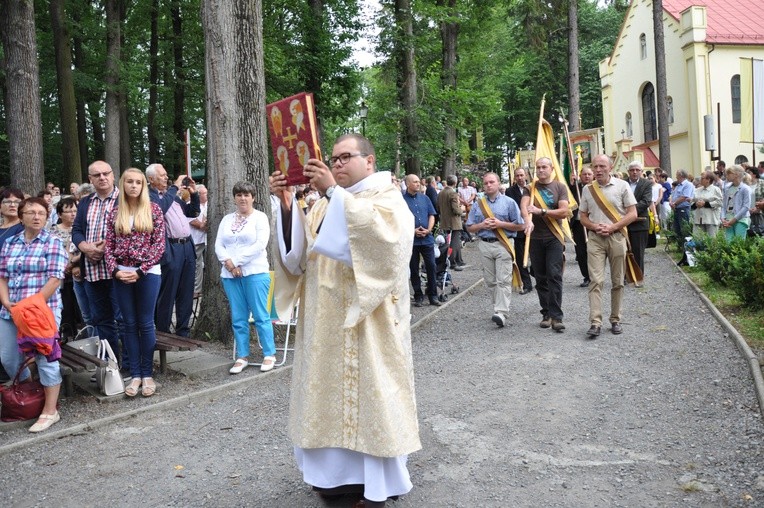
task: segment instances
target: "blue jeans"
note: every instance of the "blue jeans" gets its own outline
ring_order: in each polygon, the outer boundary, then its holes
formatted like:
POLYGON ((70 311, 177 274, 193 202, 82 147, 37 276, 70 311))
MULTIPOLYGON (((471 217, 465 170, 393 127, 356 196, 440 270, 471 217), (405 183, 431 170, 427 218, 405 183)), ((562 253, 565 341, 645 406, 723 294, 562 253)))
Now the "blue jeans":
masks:
POLYGON ((239 278, 221 278, 230 306, 237 358, 245 358, 249 356, 250 342, 249 314, 251 313, 254 319, 260 345, 262 347, 264 356, 274 356, 276 351, 274 340, 273 328, 267 306, 267 302, 270 285, 270 277, 268 273, 251 275, 239 278))
MULTIPOLYGON (((17 333, 17 328, 12 320, 0 318, 0 361, 10 378, 13 379, 25 360, 25 356, 19 351, 18 344, 16 339, 17 333)), ((60 384, 62 380, 59 363, 58 361, 48 362, 45 356, 38 353, 35 356, 40 381, 43 386, 54 386, 60 384)), ((60 323, 61 317, 61 308, 53 311, 56 323, 60 323)), ((29 377, 30 372, 26 369, 19 377, 22 381, 29 377)))
POLYGON ((414 245, 412 251, 412 255, 410 259, 410 277, 415 299, 423 299, 423 295, 421 285, 421 279, 419 273, 419 262, 421 254, 425 267, 427 276, 427 295, 430 300, 437 299, 437 286, 435 274, 435 266, 434 243, 427 245, 414 245))
POLYGON ((114 280, 115 292, 122 316, 122 326, 123 342, 127 351, 127 363, 132 378, 140 378, 153 377, 153 360, 156 337, 154 322, 154 313, 162 276, 154 274, 146 274, 133 284, 127 284, 114 280))
POLYGON ((90 311, 90 307, 85 288, 85 281, 79 281, 73 280, 73 287, 76 299, 79 307, 83 322, 86 325, 92 325, 90 311))
MULTIPOLYGON (((96 328, 99 338, 107 340, 115 353, 119 355, 120 350, 119 345, 119 326, 121 323, 121 315, 114 290, 114 286, 112 278, 93 282, 89 281, 84 282, 85 291, 89 305, 91 324, 96 328)), ((122 359, 120 366, 126 362, 126 351, 122 350, 122 359)))
POLYGON ((682 250, 684 250, 685 240, 685 232, 682 231, 687 228, 683 224, 689 224, 690 220, 689 215, 689 207, 687 208, 675 208, 673 222, 673 231, 682 250))

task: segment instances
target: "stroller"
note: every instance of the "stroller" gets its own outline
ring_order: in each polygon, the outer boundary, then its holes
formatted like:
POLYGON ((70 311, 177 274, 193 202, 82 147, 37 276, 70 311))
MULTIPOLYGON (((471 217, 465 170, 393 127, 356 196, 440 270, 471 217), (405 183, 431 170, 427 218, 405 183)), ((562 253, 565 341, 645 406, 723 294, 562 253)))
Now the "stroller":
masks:
POLYGON ((457 294, 461 289, 453 282, 450 267, 451 263, 450 258, 452 254, 451 241, 452 232, 447 232, 444 237, 443 233, 436 235, 436 281, 439 295, 438 300, 442 302, 446 301, 448 296, 445 288, 450 286, 450 294, 457 294))

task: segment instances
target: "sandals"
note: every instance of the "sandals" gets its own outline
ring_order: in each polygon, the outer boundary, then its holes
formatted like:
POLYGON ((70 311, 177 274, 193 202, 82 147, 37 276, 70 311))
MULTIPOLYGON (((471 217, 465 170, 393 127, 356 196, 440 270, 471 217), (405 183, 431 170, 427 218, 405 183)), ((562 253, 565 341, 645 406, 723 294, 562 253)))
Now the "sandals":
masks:
POLYGON ((156 385, 153 380, 153 378, 143 378, 143 384, 142 393, 143 397, 150 397, 156 393, 156 385))
POLYGON ((38 419, 36 423, 29 428, 29 432, 34 433, 41 432, 48 429, 54 424, 60 420, 60 416, 57 410, 56 413, 51 415, 41 414, 38 419))
POLYGON ((130 384, 126 387, 124 392, 126 396, 130 397, 134 397, 137 395, 138 391, 141 386, 141 379, 137 378, 133 378, 130 384))

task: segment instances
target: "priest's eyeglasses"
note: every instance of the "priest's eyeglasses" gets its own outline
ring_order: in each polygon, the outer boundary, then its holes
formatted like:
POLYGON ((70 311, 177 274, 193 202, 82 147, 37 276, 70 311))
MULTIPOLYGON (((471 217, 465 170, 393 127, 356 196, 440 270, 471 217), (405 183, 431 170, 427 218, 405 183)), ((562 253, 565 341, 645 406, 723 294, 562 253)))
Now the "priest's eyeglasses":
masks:
POLYGON ((355 154, 348 153, 344 153, 337 156, 333 156, 329 158, 329 162, 330 166, 333 166, 339 162, 339 166, 343 166, 348 163, 351 158, 358 156, 366 157, 369 155, 365 153, 353 153, 355 154))

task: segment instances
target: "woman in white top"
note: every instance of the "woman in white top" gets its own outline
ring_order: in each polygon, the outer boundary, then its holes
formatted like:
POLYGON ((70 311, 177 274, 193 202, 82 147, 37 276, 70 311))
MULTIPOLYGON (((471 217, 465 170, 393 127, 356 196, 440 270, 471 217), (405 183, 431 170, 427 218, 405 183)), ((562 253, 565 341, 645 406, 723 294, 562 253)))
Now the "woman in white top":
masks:
POLYGON ((275 363, 275 348, 273 330, 267 306, 267 302, 270 286, 270 273, 266 250, 270 235, 270 227, 267 215, 253 208, 255 188, 253 184, 246 182, 237 182, 232 189, 236 207, 236 211, 225 216, 220 223, 215 244, 215 253, 222 265, 221 274, 222 283, 230 304, 237 360, 229 372, 238 375, 249 363, 250 344, 249 315, 253 316, 264 358, 260 370, 265 371, 271 370, 275 363))
POLYGON ((719 230, 719 225, 721 221, 720 214, 720 210, 722 206, 722 192, 714 183, 715 179, 714 174, 710 171, 705 171, 700 178, 701 183, 700 187, 696 188, 691 207, 693 211, 693 236, 699 236, 702 232, 711 237, 715 237, 719 230))

